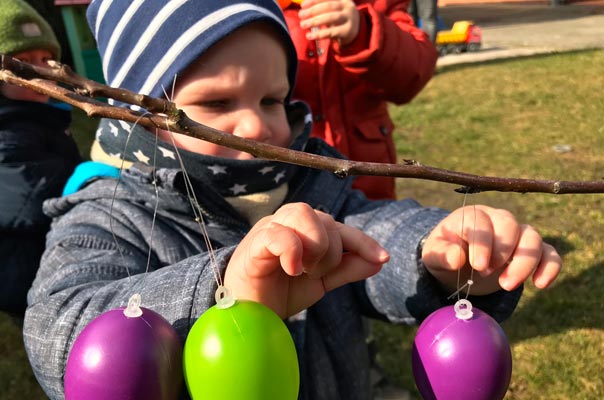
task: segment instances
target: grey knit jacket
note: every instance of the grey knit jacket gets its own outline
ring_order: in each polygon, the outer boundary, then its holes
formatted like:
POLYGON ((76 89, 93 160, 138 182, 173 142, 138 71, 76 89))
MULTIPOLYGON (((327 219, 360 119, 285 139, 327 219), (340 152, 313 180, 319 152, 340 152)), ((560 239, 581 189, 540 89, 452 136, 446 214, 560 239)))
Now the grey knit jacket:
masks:
MULTIPOLYGON (((196 319, 213 304, 216 285, 212 266, 183 185, 183 172, 173 169, 159 169, 156 173, 159 197, 148 273, 146 273, 152 223, 156 199, 150 166, 136 165, 122 173, 117 192, 115 179, 98 179, 73 195, 45 202, 45 210, 54 220, 37 277, 29 294, 29 304, 24 325, 24 340, 32 367, 38 380, 51 399, 63 399, 63 376, 69 351, 79 332, 94 318, 104 311, 124 305, 133 293, 140 292, 144 306, 158 312, 170 322, 184 340, 196 319)), ((335 219, 359 228, 379 241, 391 253, 391 261, 373 278, 331 291, 313 306, 286 322, 296 345, 301 371, 300 400, 372 399, 369 375, 370 365, 361 316, 367 316, 404 324, 418 323, 439 307, 449 304, 448 295, 426 271, 418 257, 420 242, 447 213, 443 210, 423 207, 413 200, 391 201, 369 201, 360 192, 351 190, 351 179, 342 179, 329 172, 301 167, 289 183, 290 190, 285 202, 305 202, 332 215, 335 219)), ((219 267, 224 270, 236 246, 250 228, 245 220, 225 201, 204 185, 196 184, 197 198, 205 219, 219 267)), ((520 289, 471 299, 475 306, 502 320, 511 314, 521 294, 520 289)), ((309 139, 305 151, 317 154, 340 157, 333 149, 320 140, 309 139)), ((188 398, 184 384, 181 398, 188 398)))

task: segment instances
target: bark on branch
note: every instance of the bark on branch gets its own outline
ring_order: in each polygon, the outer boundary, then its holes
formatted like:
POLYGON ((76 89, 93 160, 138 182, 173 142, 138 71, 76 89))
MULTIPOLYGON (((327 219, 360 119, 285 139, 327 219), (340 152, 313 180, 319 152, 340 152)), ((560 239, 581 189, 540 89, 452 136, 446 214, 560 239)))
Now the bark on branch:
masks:
POLYGON ((16 85, 26 87, 81 109, 90 117, 103 117, 135 122, 150 129, 162 128, 249 153, 259 158, 283 162, 331 171, 339 176, 358 175, 376 175, 437 181, 460 185, 456 191, 464 193, 474 193, 484 191, 517 192, 521 193, 536 192, 556 194, 604 193, 604 181, 580 181, 546 180, 483 176, 426 166, 414 160, 405 160, 403 164, 393 164, 362 162, 337 159, 291 150, 233 136, 198 123, 189 118, 170 101, 131 92, 127 90, 115 88, 81 77, 75 73, 66 65, 54 62, 51 68, 43 68, 21 62, 9 56, 1 55, 0 80, 16 85), (130 109, 110 105, 96 98, 109 98, 125 103, 137 106, 146 111, 134 111, 130 109))

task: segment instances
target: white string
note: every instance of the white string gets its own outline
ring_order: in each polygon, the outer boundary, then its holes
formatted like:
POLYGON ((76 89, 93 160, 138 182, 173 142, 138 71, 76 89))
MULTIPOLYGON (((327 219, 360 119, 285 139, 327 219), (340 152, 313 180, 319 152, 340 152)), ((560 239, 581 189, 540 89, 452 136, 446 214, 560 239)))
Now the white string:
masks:
MULTIPOLYGON (((468 253, 469 260, 475 260, 475 256, 476 246, 475 247, 476 239, 476 221, 477 215, 476 210, 476 206, 477 205, 473 204, 473 210, 474 220, 473 229, 472 242, 473 256, 469 255, 468 253)), ((470 265, 470 276, 468 280, 468 288, 465 299, 469 298, 471 287, 473 283, 474 267, 473 269, 470 265)))
POLYGON ((156 133, 155 138, 155 146, 153 155, 152 184, 154 188, 155 194, 155 201, 149 240, 149 246, 145 271, 144 275, 140 283, 141 287, 145 281, 147 277, 150 265, 151 257, 152 253, 153 245, 154 232, 159 203, 159 191, 157 183, 156 166, 156 162, 158 142, 158 137, 156 133))
MULTIPOLYGON (((131 281, 132 276, 125 260, 124 254, 115 234, 113 227, 113 210, 117 194, 117 190, 121 181, 121 177, 125 162, 125 157, 132 132, 142 118, 149 113, 145 111, 134 123, 128 134, 122 153, 121 163, 119 168, 117 181, 112 196, 110 208, 110 220, 109 218, 110 231, 124 265, 126 269, 128 280, 131 281)), ((156 143, 153 158, 153 183, 155 190, 156 198, 149 241, 149 247, 145 272, 139 284, 142 285, 147 277, 147 273, 149 269, 152 250, 153 236, 159 200, 159 195, 156 181, 155 166, 157 147, 156 143)), ((143 311, 140 309, 141 297, 139 293, 136 292, 129 298, 128 305, 124 310, 124 314, 129 318, 140 317, 143 311)))
MULTIPOLYGON (((124 166, 125 160, 125 156, 131 135, 134 128, 142 118, 146 115, 151 113, 145 112, 134 122, 132 130, 128 134, 124 147, 122 154, 121 163, 119 168, 117 180, 114 189, 111 201, 110 208, 110 214, 109 225, 111 234, 123 262, 125 259, 124 254, 122 249, 118 241, 113 228, 113 213, 114 205, 117 194, 117 190, 121 181, 121 177, 124 166)), ((129 280, 131 279, 131 275, 128 266, 124 261, 126 268, 127 275, 129 280)), ((147 263, 147 267, 148 269, 149 260, 147 263)), ((155 213, 154 215, 154 221, 155 219, 155 213)), ((157 208, 157 202, 156 205, 157 208)))
POLYGON ((202 234, 209 256, 215 280, 219 287, 223 285, 221 274, 219 272, 218 264, 215 257, 215 254, 203 216, 203 210, 199 204, 193 185, 187 172, 178 149, 175 143, 173 132, 166 129, 170 134, 170 138, 179 162, 184 177, 186 190, 189 201, 197 223, 202 234))
MULTIPOLYGON (((203 210, 198 202, 194 188, 179 151, 174 139, 174 133, 169 128, 168 120, 166 117, 166 129, 170 134, 170 140, 177 156, 180 167, 183 173, 187 195, 189 201, 196 221, 201 232, 208 252, 215 280, 219 288, 223 286, 223 282, 215 256, 215 254, 203 216, 203 210)), ((173 97, 177 76, 175 74, 172 85, 172 96, 168 96, 164 88, 162 87, 165 96, 169 99, 173 97)))
MULTIPOLYGON (((466 283, 460 286, 461 282, 461 268, 458 269, 457 274, 457 282, 456 284, 457 290, 447 297, 448 300, 456 296, 458 301, 461 300, 460 294, 467 286, 467 291, 465 297, 467 300, 470 294, 471 287, 474 283, 473 280, 473 276, 474 270, 470 266, 470 276, 466 283)), ((461 264, 462 255, 463 247, 463 235, 465 223, 465 209, 468 191, 464 191, 464 195, 462 205, 462 213, 460 231, 460 235, 459 259, 461 264)), ((475 252, 475 245, 476 231, 476 210, 475 205, 473 205, 474 211, 474 232, 472 238, 472 246, 468 245, 468 264, 472 258, 469 253, 470 246, 475 252)))

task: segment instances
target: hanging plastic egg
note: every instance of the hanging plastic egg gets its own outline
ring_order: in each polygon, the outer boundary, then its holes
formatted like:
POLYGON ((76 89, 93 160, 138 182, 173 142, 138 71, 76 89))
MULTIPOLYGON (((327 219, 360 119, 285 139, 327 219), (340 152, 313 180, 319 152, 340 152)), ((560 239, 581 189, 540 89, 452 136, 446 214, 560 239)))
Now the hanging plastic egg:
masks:
POLYGON ((182 386, 182 342, 173 327, 158 313, 138 306, 140 299, 140 295, 134 295, 130 300, 128 308, 120 308, 107 311, 93 320, 81 331, 74 344, 68 358, 64 380, 65 400, 104 400, 111 399, 134 400, 171 400, 177 398, 182 386))
POLYGON ((500 400, 504 398, 510 382, 512 369, 511 351, 505 333, 497 322, 487 314, 477 309, 472 310, 472 304, 467 300, 459 300, 454 306, 444 307, 434 312, 420 325, 413 344, 412 365, 414 377, 418 389, 425 400, 437 399, 442 400, 500 400))
POLYGON ((299 368, 294 342, 284 322, 269 308, 257 302, 235 300, 229 296, 224 287, 220 287, 216 295, 217 304, 206 311, 194 324, 186 340, 184 348, 184 374, 189 393, 194 400, 297 400, 299 387, 299 368))

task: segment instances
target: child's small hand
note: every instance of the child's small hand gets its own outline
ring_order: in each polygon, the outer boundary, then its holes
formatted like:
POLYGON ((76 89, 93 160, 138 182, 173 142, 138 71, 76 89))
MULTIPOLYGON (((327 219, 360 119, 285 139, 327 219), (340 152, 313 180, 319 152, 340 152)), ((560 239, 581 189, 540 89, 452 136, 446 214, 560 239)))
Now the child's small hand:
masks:
POLYGON ((342 45, 346 45, 350 43, 357 37, 359 30, 359 13, 353 0, 304 0, 301 5, 301 9, 299 13, 300 23, 301 27, 309 30, 306 36, 308 40, 317 40, 329 38, 339 41, 342 45))
POLYGON ((236 298, 257 301, 271 308, 282 318, 292 315, 310 306, 322 298, 326 292, 348 283, 368 278, 380 270, 382 264, 388 261, 389 255, 377 242, 359 230, 337 222, 330 215, 314 210, 305 203, 291 203, 283 206, 272 215, 265 217, 258 222, 243 239, 235 251, 227 267, 224 284, 236 298))
MULTIPOLYGON (((520 225, 511 213, 505 210, 476 205, 458 209, 438 224, 425 241, 422 254, 424 263, 430 272, 448 288, 454 291, 457 285, 457 271, 468 264, 479 273, 474 275, 471 294, 488 294, 500 289, 511 290, 515 289, 531 276, 536 287, 544 288, 550 285, 560 272, 562 263, 560 256, 552 246, 543 242, 539 234, 530 225, 520 225), (460 231, 463 219, 463 232, 460 231)), ((469 268, 462 275, 461 285, 469 278, 469 268)))

